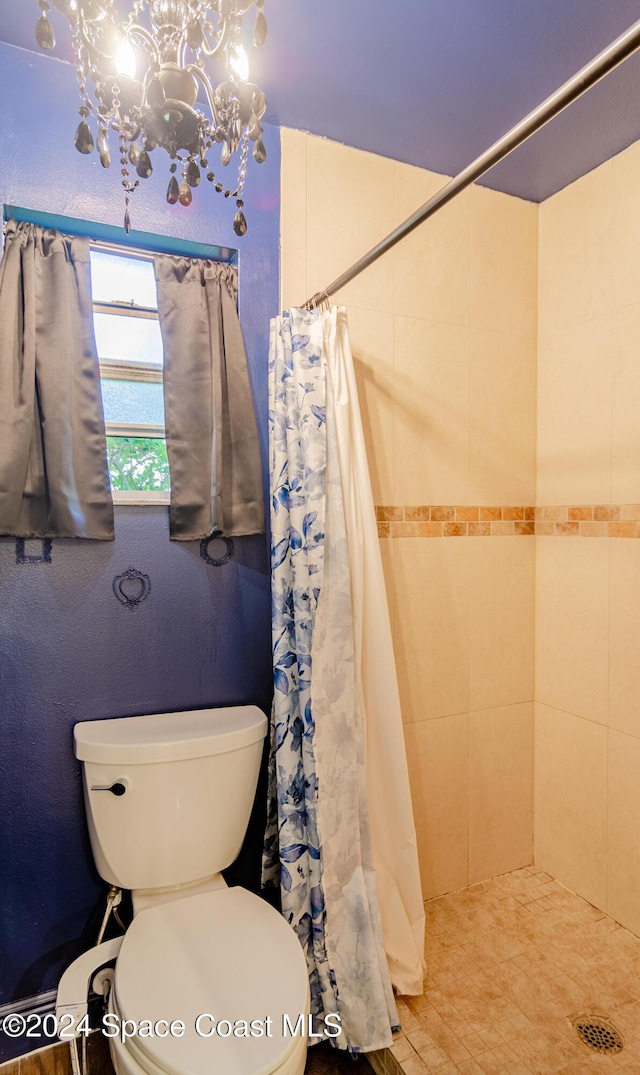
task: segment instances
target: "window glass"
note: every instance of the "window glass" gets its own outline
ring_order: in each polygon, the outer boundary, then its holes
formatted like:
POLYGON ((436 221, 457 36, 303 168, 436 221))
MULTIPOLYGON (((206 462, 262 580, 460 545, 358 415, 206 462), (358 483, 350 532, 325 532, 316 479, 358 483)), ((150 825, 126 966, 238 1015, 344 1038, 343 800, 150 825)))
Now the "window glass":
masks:
POLYGON ((170 490, 169 468, 165 440, 161 438, 148 438, 107 436, 107 452, 111 486, 114 491, 125 491, 130 490, 149 491, 170 490))
POLYGON ((163 351, 160 327, 158 320, 152 318, 100 313, 94 311, 94 328, 99 359, 115 359, 130 362, 142 362, 163 364, 163 351))
POLYGON ((155 382, 110 379, 105 377, 102 381, 102 393, 105 422, 164 425, 164 413, 163 384, 155 382))
POLYGON ((157 308, 157 300, 155 274, 153 261, 92 250, 90 251, 92 292, 94 302, 113 302, 132 303, 139 306, 157 308))

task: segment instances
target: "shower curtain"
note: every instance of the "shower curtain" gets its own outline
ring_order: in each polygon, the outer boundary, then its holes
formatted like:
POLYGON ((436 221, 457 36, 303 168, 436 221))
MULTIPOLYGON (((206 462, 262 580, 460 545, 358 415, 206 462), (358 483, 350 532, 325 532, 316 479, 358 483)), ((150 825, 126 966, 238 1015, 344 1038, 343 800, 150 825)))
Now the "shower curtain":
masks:
POLYGON ((343 1033, 333 1044, 355 1051, 388 1047, 397 1018, 392 986, 402 993, 422 993, 424 917, 394 661, 378 541, 344 308, 327 311, 292 309, 272 321, 270 347, 270 448, 274 695, 271 723, 269 814, 263 869, 264 883, 280 883, 283 913, 299 936, 308 960, 314 1023, 321 1034, 325 1015, 338 1013, 343 1033))

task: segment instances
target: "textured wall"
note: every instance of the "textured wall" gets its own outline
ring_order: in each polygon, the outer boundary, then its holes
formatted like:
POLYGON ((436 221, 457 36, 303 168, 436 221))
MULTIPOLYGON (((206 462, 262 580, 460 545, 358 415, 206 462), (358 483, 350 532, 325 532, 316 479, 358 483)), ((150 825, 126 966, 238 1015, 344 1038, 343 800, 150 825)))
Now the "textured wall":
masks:
MULTIPOLYGON (((207 565, 200 557, 198 543, 169 543, 167 509, 119 508, 116 513, 115 543, 53 541, 52 564, 16 564, 15 540, 0 538, 0 830, 2 837, 0 904, 0 1005, 55 987, 62 968, 85 946, 94 941, 105 887, 94 870, 85 827, 79 768, 73 757, 72 725, 79 720, 247 701, 267 708, 270 694, 270 620, 268 564, 264 537, 237 540, 234 560, 220 568, 207 565), (151 577, 151 596, 135 610, 126 609, 113 597, 112 578, 132 565, 151 577)), ((5 203, 120 226, 124 210, 116 167, 105 173, 97 159, 82 157, 73 148, 77 103, 73 70, 56 60, 0 45, 0 98, 9 102, 0 134, 0 199, 5 203)), ((267 131, 268 162, 250 169, 246 200, 249 234, 239 242, 232 233, 230 205, 203 184, 189 210, 165 205, 168 168, 147 182, 133 201, 134 228, 190 240, 240 248, 240 308, 265 460, 268 323, 278 303, 279 143, 276 131, 267 131)), ((10 1044, 7 1054, 34 1047, 34 1041, 10 1044)))

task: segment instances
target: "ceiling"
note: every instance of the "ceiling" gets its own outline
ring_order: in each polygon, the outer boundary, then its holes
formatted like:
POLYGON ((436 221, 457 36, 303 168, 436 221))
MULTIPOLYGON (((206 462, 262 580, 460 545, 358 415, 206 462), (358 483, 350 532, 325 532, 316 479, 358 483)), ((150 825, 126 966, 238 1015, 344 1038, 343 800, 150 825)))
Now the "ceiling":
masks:
MULTIPOLYGON (((639 0, 446 0, 264 0, 270 35, 263 49, 251 52, 251 76, 267 92, 269 123, 302 129, 363 149, 451 175, 458 172, 640 16, 639 0)), ((487 185, 535 201, 542 200, 640 138, 640 53, 627 61, 483 179, 487 185)), ((0 0, 0 41, 36 51, 33 32, 39 12, 37 0, 23 0, 21 4, 0 0)), ((65 17, 54 9, 50 15, 59 41, 54 56, 69 57, 65 17)))

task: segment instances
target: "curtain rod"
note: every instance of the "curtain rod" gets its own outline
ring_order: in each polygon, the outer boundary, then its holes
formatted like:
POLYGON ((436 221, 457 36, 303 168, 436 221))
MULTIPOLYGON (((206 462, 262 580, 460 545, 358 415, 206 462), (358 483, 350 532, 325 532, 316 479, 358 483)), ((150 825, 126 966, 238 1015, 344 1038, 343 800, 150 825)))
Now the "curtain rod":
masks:
POLYGON ((312 309, 326 301, 458 194, 506 157, 640 48, 640 20, 638 20, 543 102, 443 187, 408 218, 322 291, 317 292, 303 304, 305 308, 312 309))

